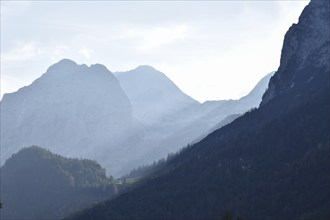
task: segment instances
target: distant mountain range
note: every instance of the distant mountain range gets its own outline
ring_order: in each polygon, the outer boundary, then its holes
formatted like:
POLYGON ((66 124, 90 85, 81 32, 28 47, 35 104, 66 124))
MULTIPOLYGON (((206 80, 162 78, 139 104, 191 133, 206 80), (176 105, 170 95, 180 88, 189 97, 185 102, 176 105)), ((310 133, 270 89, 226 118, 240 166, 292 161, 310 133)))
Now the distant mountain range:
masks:
POLYGON ((96 205, 67 218, 72 220, 103 219, 221 219, 270 220, 315 219, 326 220, 330 218, 330 107, 330 64, 329 60, 330 44, 330 6, 328 0, 312 0, 301 14, 298 24, 294 24, 286 33, 282 50, 280 66, 270 81, 269 87, 262 99, 260 107, 246 113, 229 124, 213 132, 199 142, 186 148, 176 155, 171 157, 157 170, 134 189, 114 199, 96 205))
POLYGON ((122 176, 139 165, 147 164, 164 157, 171 152, 175 152, 190 143, 203 137, 212 130, 228 122, 228 116, 240 114, 259 105, 263 93, 266 89, 271 74, 267 75, 250 94, 239 100, 229 100, 208 102, 201 104, 185 94, 169 79, 162 73, 149 66, 141 66, 131 71, 112 74, 105 66, 98 64, 89 66, 76 64, 73 60, 64 59, 49 67, 45 74, 28 86, 22 88, 16 92, 4 95, 1 101, 1 164, 21 148, 33 145, 42 146, 58 154, 71 157, 88 158, 96 160, 107 169, 108 173, 115 176, 122 176))

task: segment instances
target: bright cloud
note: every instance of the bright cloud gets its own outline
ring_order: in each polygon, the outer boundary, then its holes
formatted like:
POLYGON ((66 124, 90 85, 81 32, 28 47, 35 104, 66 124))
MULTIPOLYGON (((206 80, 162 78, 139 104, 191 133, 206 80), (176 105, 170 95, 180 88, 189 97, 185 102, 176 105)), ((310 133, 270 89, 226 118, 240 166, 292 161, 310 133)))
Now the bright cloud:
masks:
POLYGON ((43 73, 51 65, 61 59, 68 58, 85 64, 102 63, 112 71, 125 71, 143 64, 151 65, 162 71, 187 94, 199 100, 238 98, 248 92, 258 80, 268 73, 277 69, 279 64, 281 48, 285 32, 298 18, 307 1, 148 1, 34 1, 30 2, 20 1, 1 1, 1 79, 5 79, 7 85, 2 87, 2 92, 12 92, 25 85, 29 84, 43 73))
POLYGON ((1 53, 1 61, 5 63, 8 62, 16 62, 23 61, 27 60, 32 59, 43 53, 45 51, 34 42, 28 42, 30 43, 23 44, 18 46, 10 51, 5 53, 1 53))
POLYGON ((173 26, 163 26, 148 28, 134 28, 126 31, 123 35, 127 38, 131 38, 132 40, 136 40, 137 44, 136 48, 143 51, 148 50, 157 49, 163 46, 173 43, 177 41, 184 40, 188 35, 188 29, 187 25, 175 25, 173 26))
POLYGON ((80 55, 81 54, 85 59, 90 59, 91 57, 92 50, 87 48, 83 48, 78 51, 80 55))

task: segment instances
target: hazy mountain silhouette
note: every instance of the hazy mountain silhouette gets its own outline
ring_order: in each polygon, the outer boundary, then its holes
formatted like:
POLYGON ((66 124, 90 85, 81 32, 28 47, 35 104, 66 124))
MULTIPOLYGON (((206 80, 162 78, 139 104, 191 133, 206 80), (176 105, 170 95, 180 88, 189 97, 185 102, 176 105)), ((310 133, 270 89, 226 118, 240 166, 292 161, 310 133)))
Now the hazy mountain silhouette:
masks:
POLYGON ((104 66, 99 64, 89 66, 79 65, 69 59, 64 59, 49 67, 45 74, 31 84, 11 94, 5 94, 1 102, 1 142, 2 150, 1 159, 2 163, 14 153, 26 146, 37 145, 42 146, 64 156, 89 158, 97 160, 111 175, 118 176, 125 174, 137 166, 147 164, 164 157, 170 152, 175 152, 190 143, 203 137, 217 126, 219 127, 230 121, 226 120, 222 123, 227 116, 234 114, 241 114, 258 105, 269 80, 269 74, 264 78, 249 95, 239 100, 229 100, 208 102, 201 104, 186 95, 169 79, 162 73, 149 66, 141 66, 131 71, 116 74, 119 80, 104 66))
POLYGON ((133 70, 126 72, 119 72, 115 74, 131 102, 133 107, 133 112, 140 121, 149 126, 149 129, 146 134, 145 139, 149 145, 145 145, 145 147, 151 146, 145 153, 142 158, 136 158, 146 164, 151 163, 150 158, 157 159, 161 159, 170 152, 175 152, 191 143, 200 139, 212 131, 228 123, 240 114, 242 114, 248 110, 256 107, 260 104, 262 96, 267 88, 270 77, 275 73, 273 72, 268 74, 260 80, 250 93, 238 100, 231 100, 209 101, 202 104, 194 100, 185 94, 168 78, 162 73, 149 66, 141 66, 133 70), (156 148, 152 146, 159 146, 156 148))
POLYGON ((140 139, 138 131, 144 126, 133 118, 131 105, 126 95, 120 86, 118 81, 105 66, 98 64, 89 67, 85 65, 78 65, 73 61, 64 59, 48 68, 47 72, 30 85, 10 94, 5 94, 1 102, 1 159, 2 163, 15 152, 26 146, 37 145, 46 147, 56 153, 67 156, 88 158, 95 159, 108 169, 110 173, 116 173, 115 166, 119 161, 113 161, 119 158, 125 161, 125 155, 131 146, 131 142, 136 142, 140 139))
POLYGON ((199 103, 184 93, 163 73, 153 68, 154 67, 143 65, 145 66, 140 66, 133 70, 125 72, 118 72, 114 74, 118 79, 123 89, 129 98, 130 102, 132 103, 134 115, 143 122, 150 123, 158 123, 159 120, 167 115, 193 104, 199 103))

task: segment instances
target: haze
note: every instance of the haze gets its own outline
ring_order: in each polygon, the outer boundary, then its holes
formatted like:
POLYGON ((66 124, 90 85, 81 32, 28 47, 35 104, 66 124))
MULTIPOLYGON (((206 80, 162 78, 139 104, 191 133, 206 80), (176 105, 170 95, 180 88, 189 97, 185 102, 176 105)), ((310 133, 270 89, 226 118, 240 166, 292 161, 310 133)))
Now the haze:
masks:
POLYGON ((163 72, 171 79, 186 93, 198 101, 238 98, 248 93, 261 77, 278 68, 284 33, 293 23, 297 23, 299 15, 304 7, 309 1, 183 1, 176 2, 150 1, 96 1, 48 1, 44 2, 8 1, 1 1, 1 96, 5 93, 12 92, 29 84, 46 71, 47 67, 63 58, 73 59, 80 63, 103 63, 112 71, 126 71, 143 64, 150 65, 163 72))

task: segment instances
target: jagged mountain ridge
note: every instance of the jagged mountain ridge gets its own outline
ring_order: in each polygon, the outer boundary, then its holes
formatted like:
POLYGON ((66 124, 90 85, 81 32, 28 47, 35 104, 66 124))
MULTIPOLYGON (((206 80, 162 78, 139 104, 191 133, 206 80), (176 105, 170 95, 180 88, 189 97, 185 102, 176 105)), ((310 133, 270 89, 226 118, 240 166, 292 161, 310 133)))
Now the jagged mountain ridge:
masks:
POLYGON ((298 24, 293 24, 285 35, 279 68, 271 79, 269 84, 269 88, 264 95, 263 98, 262 104, 266 103, 275 96, 297 87, 308 86, 308 83, 317 77, 316 74, 327 74, 330 69, 329 58, 330 36, 330 32, 329 28, 324 28, 329 25, 329 17, 328 10, 330 2, 326 4, 321 0, 319 1, 313 1, 313 7, 306 7, 300 16, 298 24), (310 69, 311 65, 314 69, 310 69), (298 66, 300 68, 294 68, 298 66))
MULTIPOLYGON (((104 202, 70 217, 69 219, 90 219, 95 217, 105 219, 220 219, 228 209, 234 216, 238 215, 245 219, 329 219, 330 215, 330 156, 330 123, 330 110, 329 61, 321 58, 327 56, 328 49, 318 45, 327 45, 328 38, 330 9, 328 1, 312 0, 304 10, 296 27, 321 14, 325 15, 324 20, 316 25, 320 39, 325 39, 320 44, 310 39, 307 55, 299 54, 306 52, 298 47, 291 48, 284 42, 282 51, 288 51, 296 57, 302 56, 307 57, 303 64, 294 59, 289 59, 287 63, 282 63, 272 80, 273 85, 264 96, 262 105, 257 109, 247 113, 228 125, 214 132, 198 143, 188 148, 169 161, 165 166, 149 177, 145 182, 135 189, 111 201, 104 202), (296 75, 295 79, 290 79, 293 71, 296 75), (318 29, 327 29, 323 31, 318 29)), ((291 42, 293 35, 287 34, 285 38, 285 42, 291 42)), ((306 39, 306 35, 315 33, 305 33, 300 36, 303 43, 306 39)), ((307 32, 311 29, 301 29, 307 32)), ((315 24, 309 23, 309 27, 315 24)))
POLYGON ((139 131, 144 129, 143 125, 133 117, 131 104, 116 78, 102 65, 98 64, 88 67, 84 65, 78 65, 73 61, 64 59, 48 68, 47 72, 29 86, 25 87, 14 93, 5 94, 1 102, 1 160, 2 164, 9 157, 23 147, 34 145, 44 146, 56 153, 67 156, 89 158, 97 160, 111 172, 116 173, 113 159, 118 158, 125 159, 125 151, 131 147, 130 142, 134 141, 138 143, 141 139, 139 131), (114 150, 121 145, 121 151, 114 150))
MULTIPOLYGON (((1 160, 3 164, 6 159, 23 147, 34 145, 39 145, 64 156, 89 158, 97 160, 102 166, 106 167, 108 173, 117 177, 125 174, 139 165, 145 165, 162 158, 171 152, 175 152, 190 143, 204 136, 216 126, 222 126, 223 122, 229 114, 241 114, 249 109, 257 106, 267 83, 263 83, 262 88, 255 92, 260 85, 251 92, 250 99, 215 101, 201 104, 191 98, 178 89, 175 84, 162 73, 148 66, 142 66, 132 71, 117 73, 119 80, 104 66, 99 64, 89 66, 79 65, 69 59, 64 59, 49 67, 45 74, 31 84, 14 93, 5 94, 1 102, 1 143, 2 149, 1 160), (126 90, 122 89, 123 84, 126 90)), ((260 81, 268 81, 267 77, 260 81)))

